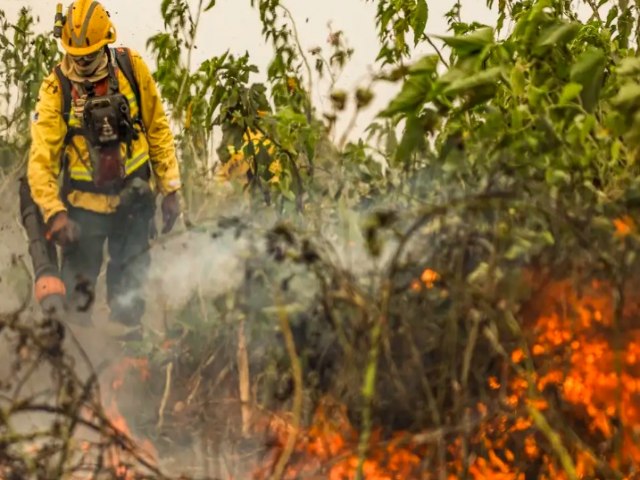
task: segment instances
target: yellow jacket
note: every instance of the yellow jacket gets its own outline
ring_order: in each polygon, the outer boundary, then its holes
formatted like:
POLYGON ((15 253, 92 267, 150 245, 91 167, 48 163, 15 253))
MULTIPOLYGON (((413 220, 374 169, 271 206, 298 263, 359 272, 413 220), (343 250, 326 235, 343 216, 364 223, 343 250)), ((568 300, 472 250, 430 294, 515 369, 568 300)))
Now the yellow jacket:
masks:
MULTIPOLYGON (((46 223, 54 214, 67 209, 60 195, 59 180, 61 171, 63 148, 67 127, 62 115, 62 92, 56 75, 53 71, 43 82, 39 91, 39 98, 31 127, 31 146, 27 170, 27 176, 34 201, 38 204, 46 223)), ((174 146, 174 141, 156 84, 148 68, 138 53, 131 50, 132 67, 141 93, 141 117, 146 129, 146 135, 141 133, 138 139, 133 141, 131 155, 126 161, 125 169, 127 176, 150 163, 154 181, 163 196, 181 188, 179 169, 174 146)), ((91 181, 90 161, 85 138, 76 135, 73 140, 77 148, 69 145, 66 149, 70 179, 78 181, 91 181)), ((119 204, 118 196, 71 190, 66 199, 73 206, 101 213, 113 213, 119 204)), ((134 92, 123 73, 118 70, 119 90, 129 101, 132 118, 137 116, 139 111, 134 92)), ((69 121, 71 127, 81 125, 72 106, 69 121)), ((122 145, 123 158, 126 158, 126 147, 122 145)))

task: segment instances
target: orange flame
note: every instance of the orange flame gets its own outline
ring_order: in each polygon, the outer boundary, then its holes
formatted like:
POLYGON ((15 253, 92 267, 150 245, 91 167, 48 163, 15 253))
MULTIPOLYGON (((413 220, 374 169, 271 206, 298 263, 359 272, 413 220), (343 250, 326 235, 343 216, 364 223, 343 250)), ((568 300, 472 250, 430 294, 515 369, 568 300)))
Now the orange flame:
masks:
MULTIPOLYGON (((593 282, 579 293, 568 281, 552 283, 532 301, 533 323, 526 329, 530 345, 514 349, 507 358, 519 369, 510 379, 487 378, 489 391, 496 393, 490 404, 478 403, 475 409, 481 421, 466 438, 449 438, 445 464, 437 472, 432 459, 437 456, 432 447, 413 443, 411 434, 400 432, 384 443, 378 431, 373 435, 363 467, 364 478, 368 480, 427 479, 442 478, 442 469, 446 469, 446 479, 452 480, 466 476, 475 480, 522 480, 529 478, 565 480, 571 477, 543 432, 550 427, 560 438, 577 478, 601 478, 603 468, 618 470, 631 480, 640 467, 640 326, 633 328, 628 318, 637 318, 640 306, 627 306, 622 318, 615 317, 612 289, 600 282, 593 282), (569 428, 580 434, 571 438, 553 418, 558 414, 569 428), (537 410, 543 417, 532 416, 537 410), (533 363, 535 370, 526 370, 533 363), (504 409, 496 408, 501 401, 504 409), (548 425, 540 423, 545 418, 548 425)), ((316 412, 311 426, 300 434, 284 478, 327 478, 331 480, 349 480, 355 478, 358 465, 358 434, 348 421, 345 408, 324 402, 316 412)), ((288 432, 286 421, 272 424, 267 429, 275 433, 281 446, 285 444, 288 432)), ((269 465, 255 470, 253 478, 259 480, 268 478, 273 467, 269 465)), ((420 278, 426 287, 439 278, 427 269, 420 278)))
POLYGON ((427 268, 422 273, 420 278, 423 283, 427 289, 432 289, 437 281, 440 279, 440 275, 435 271, 431 269, 427 268))
MULTIPOLYGON (((347 418, 345 407, 325 398, 317 409, 311 427, 300 435, 296 447, 296 451, 283 477, 286 480, 292 480, 300 478, 326 478, 330 480, 353 480, 359 467, 358 442, 358 435, 347 418)), ((419 449, 413 447, 404 432, 398 434, 388 441, 382 443, 380 431, 373 433, 367 458, 362 466, 364 478, 372 480, 388 480, 418 478, 418 468, 421 462, 419 449)), ((289 424, 276 417, 265 427, 278 437, 278 442, 283 445, 291 431, 289 424)), ((270 478, 273 465, 267 465, 256 470, 253 475, 253 480, 261 480, 270 478)))
POLYGON ((617 237, 625 237, 632 233, 636 228, 635 223, 631 217, 627 215, 613 220, 614 226, 616 231, 614 235, 617 237))
POLYGON ((124 384, 125 378, 127 374, 130 370, 136 370, 139 374, 141 381, 146 382, 150 377, 150 372, 147 358, 139 358, 127 357, 113 367, 113 378, 111 385, 113 391, 117 391, 121 389, 124 384))
MULTIPOLYGON (((112 368, 111 397, 106 407, 105 412, 115 430, 121 435, 136 443, 140 453, 150 464, 157 464, 158 455, 154 445, 148 440, 139 441, 134 437, 126 420, 118 408, 117 392, 123 389, 125 383, 126 375, 132 370, 136 371, 141 381, 146 381, 151 377, 147 358, 133 358, 127 357, 112 368)), ((135 460, 129 455, 123 453, 120 447, 111 447, 107 467, 113 470, 119 480, 135 480, 135 473, 131 468, 135 460)))

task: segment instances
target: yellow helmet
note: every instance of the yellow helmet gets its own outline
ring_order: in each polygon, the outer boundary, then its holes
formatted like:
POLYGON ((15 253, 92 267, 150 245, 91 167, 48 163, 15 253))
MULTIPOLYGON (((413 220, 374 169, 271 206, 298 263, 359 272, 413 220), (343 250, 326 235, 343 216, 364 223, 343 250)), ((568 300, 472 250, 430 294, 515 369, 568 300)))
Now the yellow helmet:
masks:
POLYGON ((109 17, 108 13, 99 2, 91 0, 76 0, 69 7, 62 33, 62 45, 68 54, 75 56, 89 55, 96 52, 105 45, 116 42, 116 30, 109 17))

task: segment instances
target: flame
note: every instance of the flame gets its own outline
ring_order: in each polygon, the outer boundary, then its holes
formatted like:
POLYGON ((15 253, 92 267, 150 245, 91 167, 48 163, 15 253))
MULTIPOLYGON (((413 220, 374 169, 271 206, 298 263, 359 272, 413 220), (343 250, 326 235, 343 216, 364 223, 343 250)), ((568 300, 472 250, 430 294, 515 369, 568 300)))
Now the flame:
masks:
POLYGON ((614 225, 616 232, 615 230, 614 236, 619 237, 625 237, 629 235, 636 230, 635 223, 631 217, 627 215, 613 220, 614 225))
MULTIPOLYGON (((330 397, 325 397, 317 408, 310 428, 299 435, 295 453, 283 477, 284 480, 293 480, 301 478, 326 478, 330 480, 350 480, 355 478, 359 465, 358 444, 358 434, 349 421, 345 406, 336 404, 330 397)), ((381 432, 376 430, 372 436, 367 458, 362 466, 364 477, 368 480, 388 480, 418 478, 418 468, 421 462, 420 450, 412 445, 405 433, 399 433, 389 440, 383 442, 381 432)), ((265 429, 274 434, 279 445, 284 445, 292 429, 289 423, 283 417, 273 416, 265 429)), ((273 463, 256 469, 253 473, 253 480, 262 480, 270 478, 277 456, 273 463)))
MULTIPOLYGON (((566 479, 571 478, 544 441, 528 409, 532 408, 548 416, 557 415, 548 400, 555 395, 560 398, 561 416, 568 427, 579 433, 581 441, 577 442, 564 435, 559 425, 555 433, 562 435, 578 478, 595 478, 605 466, 633 477, 640 464, 640 331, 625 325, 625 319, 637 314, 631 305, 616 322, 612 290, 608 285, 594 281, 580 295, 568 280, 549 285, 535 300, 538 311, 533 326, 533 343, 530 357, 537 369, 516 375, 502 391, 507 406, 517 413, 511 416, 499 415, 482 423, 473 441, 484 444, 488 455, 477 458, 468 470, 473 479, 524 479, 528 463, 539 463, 537 479, 566 479), (513 454, 517 446, 524 454, 519 459, 513 454), (597 445, 601 448, 597 455, 589 445, 597 445)), ((510 354, 512 362, 521 366, 526 358, 525 352, 519 347, 510 354)), ((496 378, 488 378, 488 387, 499 389, 496 378)), ((486 415, 487 406, 479 406, 478 410, 486 415)))
POLYGON ((437 281, 440 280, 440 275, 435 271, 431 269, 427 268, 422 273, 420 279, 424 284, 427 289, 432 289, 437 281))
MULTIPOLYGON (((141 381, 146 381, 151 377, 147 358, 137 358, 127 357, 112 367, 111 394, 106 403, 105 412, 115 430, 122 436, 127 438, 136 444, 141 455, 151 464, 157 464, 158 454, 153 444, 147 439, 139 440, 135 438, 125 418, 121 413, 118 406, 117 395, 124 387, 127 374, 132 370, 136 372, 141 381)), ((109 451, 107 467, 113 471, 118 480, 135 480, 136 474, 131 467, 135 462, 131 455, 123 453, 120 447, 114 446, 109 451)))
MULTIPOLYGON (((364 478, 368 480, 425 479, 443 478, 443 469, 448 480, 465 477, 477 480, 524 480, 530 478, 562 480, 573 478, 608 478, 607 470, 622 473, 625 479, 635 478, 640 467, 640 326, 633 328, 633 319, 638 317, 640 305, 626 305, 624 312, 616 314, 611 287, 602 282, 594 281, 579 290, 568 281, 555 281, 537 294, 520 322, 526 326, 526 343, 510 352, 507 359, 515 366, 510 378, 489 377, 486 384, 494 395, 487 403, 478 403, 471 413, 480 420, 468 436, 447 436, 447 452, 442 466, 433 444, 426 445, 412 440, 418 437, 402 431, 384 441, 379 431, 373 433, 363 467, 364 478), (550 437, 559 439, 560 447, 549 441, 550 437)), ((356 477, 359 460, 358 449, 359 435, 347 418, 345 408, 325 398, 318 408, 309 428, 299 432, 295 448, 283 478, 327 478, 331 480, 350 480, 356 477)), ((275 436, 280 453, 292 429, 286 418, 278 417, 265 427, 275 436)), ((274 457, 253 472, 254 480, 268 479, 279 456, 277 451, 274 457)), ((427 269, 420 279, 424 288, 439 278, 427 269)), ((414 291, 419 288, 415 282, 409 287, 414 291)))
POLYGON ((150 377, 150 373, 148 359, 142 358, 125 357, 122 361, 114 365, 112 372, 113 379, 111 383, 111 387, 113 391, 117 391, 121 389, 123 385, 127 374, 130 370, 134 370, 138 372, 141 381, 146 382, 150 377))

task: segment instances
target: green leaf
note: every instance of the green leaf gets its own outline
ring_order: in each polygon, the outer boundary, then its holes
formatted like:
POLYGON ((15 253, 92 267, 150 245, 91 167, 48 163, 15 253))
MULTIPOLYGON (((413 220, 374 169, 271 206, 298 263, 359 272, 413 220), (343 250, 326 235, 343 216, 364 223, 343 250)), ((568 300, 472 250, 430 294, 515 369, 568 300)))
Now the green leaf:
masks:
POLYGON ((428 16, 428 6, 426 0, 417 0, 417 4, 413 13, 411 21, 411 26, 413 30, 414 36, 414 41, 416 46, 421 40, 426 27, 428 16))
POLYGON ((561 93, 559 100, 559 105, 565 105, 578 97, 584 87, 581 84, 572 82, 565 85, 561 93))
POLYGON ((618 16, 619 11, 617 6, 614 6, 609 12, 607 16, 606 24, 606 28, 609 28, 613 22, 618 16))
POLYGON ((431 80, 427 77, 422 75, 420 76, 411 76, 404 84, 400 93, 391 101, 389 106, 379 114, 384 117, 389 117, 402 112, 407 113, 415 110, 424 103, 431 88, 431 80))
POLYGON ((633 56, 631 57, 626 57, 621 60, 616 72, 620 75, 635 75, 640 74, 640 58, 633 56))
POLYGON ((470 76, 462 78, 450 84, 444 91, 445 94, 454 94, 476 88, 482 86, 497 83, 502 74, 502 67, 493 67, 489 69, 484 70, 470 76))
POLYGON ((580 55, 571 69, 570 78, 572 82, 580 83, 583 87, 581 94, 583 106, 589 112, 593 110, 597 104, 602 86, 606 60, 605 54, 602 50, 595 48, 591 48, 580 55))
POLYGON ((640 84, 634 82, 623 85, 615 97, 611 101, 614 106, 621 108, 632 108, 640 103, 640 84))
POLYGON ((430 74, 435 72, 440 58, 436 55, 426 55, 409 67, 409 73, 414 75, 423 74, 430 74))
POLYGON ((166 20, 167 15, 169 8, 171 4, 171 0, 162 0, 161 7, 161 12, 164 19, 166 20))
POLYGON ((206 12, 212 9, 216 4, 216 0, 211 0, 207 6, 205 7, 204 11, 206 12))
POLYGON ((530 241, 524 238, 517 238, 515 241, 504 255, 505 259, 510 260, 516 260, 522 258, 526 256, 531 252, 533 245, 530 241))
POLYGON ((551 26, 542 31, 540 38, 536 44, 536 48, 540 50, 545 50, 550 47, 555 47, 561 44, 565 44, 573 40, 581 27, 579 23, 575 22, 570 23, 564 23, 551 26))
POLYGON ((469 34, 461 36, 435 36, 442 40, 456 52, 460 56, 464 56, 471 55, 480 51, 487 46, 493 44, 494 40, 493 33, 493 29, 489 27, 483 27, 476 30, 469 34))
MULTIPOLYGON (((553 186, 558 185, 569 185, 571 178, 569 174, 562 170, 554 168, 548 168, 545 173, 545 179, 548 184, 553 186)), ((552 241, 549 243, 553 243, 552 241)))
POLYGON ((395 161, 396 159, 397 164, 406 165, 408 164, 414 151, 424 145, 425 139, 425 134, 422 121, 414 115, 410 115, 407 119, 405 129, 399 146, 396 152, 395 161))
POLYGON ((394 13, 394 9, 389 8, 385 10, 379 15, 379 23, 381 28, 385 30, 387 29, 388 25, 388 24, 393 17, 394 13))
POLYGON ((486 284, 490 280, 491 268, 487 262, 481 262, 472 273, 468 275, 467 279, 467 283, 473 286, 481 287, 486 284))

